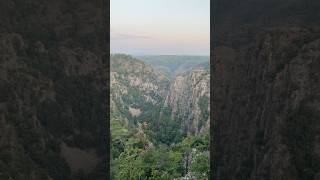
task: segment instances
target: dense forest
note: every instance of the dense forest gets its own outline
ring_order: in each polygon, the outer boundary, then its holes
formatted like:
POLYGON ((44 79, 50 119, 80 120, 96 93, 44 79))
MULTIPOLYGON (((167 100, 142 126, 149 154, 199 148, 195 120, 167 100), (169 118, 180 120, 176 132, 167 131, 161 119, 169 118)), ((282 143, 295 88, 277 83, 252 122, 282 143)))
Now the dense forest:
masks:
POLYGON ((209 128, 205 123, 201 124, 200 122, 207 122, 209 118, 208 107, 209 90, 208 70, 203 67, 201 71, 189 72, 182 74, 188 82, 193 78, 197 78, 198 82, 204 82, 205 86, 197 87, 200 85, 190 83, 188 88, 185 87, 185 82, 180 86, 181 92, 174 92, 178 79, 169 79, 163 72, 155 70, 154 68, 144 62, 127 55, 119 54, 111 55, 111 137, 112 141, 111 148, 111 177, 118 180, 129 179, 157 179, 161 180, 170 179, 188 178, 201 179, 208 179, 209 169, 209 128), (180 100, 175 104, 170 101, 172 93, 189 102, 190 109, 180 100), (181 116, 178 109, 188 110, 190 115, 181 116), (186 98, 184 94, 191 96, 193 101, 186 98), (194 91, 187 91, 191 88, 197 89, 194 91), (176 105, 182 106, 177 109, 176 105), (194 125, 196 130, 192 130, 194 125))

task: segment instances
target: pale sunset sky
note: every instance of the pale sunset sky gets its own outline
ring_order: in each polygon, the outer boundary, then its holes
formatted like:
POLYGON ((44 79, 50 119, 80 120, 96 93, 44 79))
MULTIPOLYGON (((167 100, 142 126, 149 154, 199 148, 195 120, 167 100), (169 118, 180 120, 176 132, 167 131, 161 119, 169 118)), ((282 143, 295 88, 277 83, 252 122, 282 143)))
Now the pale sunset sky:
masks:
POLYGON ((111 26, 111 45, 111 53, 124 53, 134 55, 209 55, 210 51, 210 0, 111 0, 111 10, 110 14, 111 26))

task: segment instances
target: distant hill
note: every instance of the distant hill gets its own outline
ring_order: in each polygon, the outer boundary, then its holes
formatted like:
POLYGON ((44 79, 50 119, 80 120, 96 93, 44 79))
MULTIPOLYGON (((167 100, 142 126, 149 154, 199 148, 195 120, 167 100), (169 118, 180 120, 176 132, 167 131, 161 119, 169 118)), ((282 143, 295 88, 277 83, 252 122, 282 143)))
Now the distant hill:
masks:
POLYGON ((199 67, 209 68, 209 60, 210 62, 209 56, 198 56, 178 55, 152 55, 148 56, 135 56, 139 59, 149 64, 155 68, 156 69, 161 71, 171 78, 175 77, 178 74, 186 72, 199 67))

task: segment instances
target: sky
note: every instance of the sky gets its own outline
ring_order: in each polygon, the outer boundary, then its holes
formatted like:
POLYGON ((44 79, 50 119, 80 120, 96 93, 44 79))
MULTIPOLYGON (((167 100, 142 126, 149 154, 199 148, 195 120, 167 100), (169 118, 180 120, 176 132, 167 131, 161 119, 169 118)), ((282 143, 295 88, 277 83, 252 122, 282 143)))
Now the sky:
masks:
POLYGON ((111 53, 124 53, 134 55, 209 55, 210 51, 210 0, 111 0, 110 18, 111 24, 110 30, 111 46, 111 53))

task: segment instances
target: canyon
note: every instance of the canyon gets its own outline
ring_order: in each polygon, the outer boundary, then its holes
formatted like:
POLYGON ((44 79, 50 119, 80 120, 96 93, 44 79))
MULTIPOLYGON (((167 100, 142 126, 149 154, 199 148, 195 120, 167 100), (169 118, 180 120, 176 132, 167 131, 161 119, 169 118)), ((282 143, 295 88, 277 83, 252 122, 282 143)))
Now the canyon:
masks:
MULTIPOLYGON (((130 158, 126 154, 130 150, 135 150, 141 153, 136 154, 141 160, 141 165, 137 167, 136 171, 142 174, 133 175, 124 169, 131 164, 138 163, 136 159, 127 160, 125 165, 119 166, 115 165, 111 167, 113 173, 111 177, 115 179, 125 178, 121 173, 126 174, 132 178, 136 178, 140 177, 147 178, 157 178, 161 177, 176 178, 208 178, 209 157, 209 140, 208 140, 210 120, 209 115, 210 109, 209 105, 210 83, 210 76, 208 66, 204 66, 202 61, 197 62, 199 57, 193 57, 194 65, 182 68, 184 65, 173 60, 171 62, 166 62, 166 65, 177 64, 176 68, 182 71, 174 76, 168 76, 165 71, 161 71, 156 64, 152 64, 125 54, 111 54, 111 61, 111 116, 112 156, 114 164, 122 164, 122 158, 130 158), (160 159, 154 159, 154 161, 163 165, 150 164, 150 158, 154 158, 158 153, 163 153, 160 159), (160 169, 157 175, 150 173, 156 171, 152 168, 160 169), (153 152, 147 160, 144 154, 153 152), (169 159, 161 159, 169 154, 169 159), (157 149, 166 148, 166 152, 157 149), (170 159, 171 155, 175 157, 175 160, 170 159), (204 162, 201 158, 207 158, 204 162), (149 168, 141 168, 146 165, 149 168), (170 166, 163 170, 166 165, 170 166)), ((163 56, 159 61, 166 61, 167 56, 163 56)), ((182 59, 186 56, 181 57, 175 57, 175 59, 182 59)), ((208 57, 206 63, 210 63, 208 57)))

